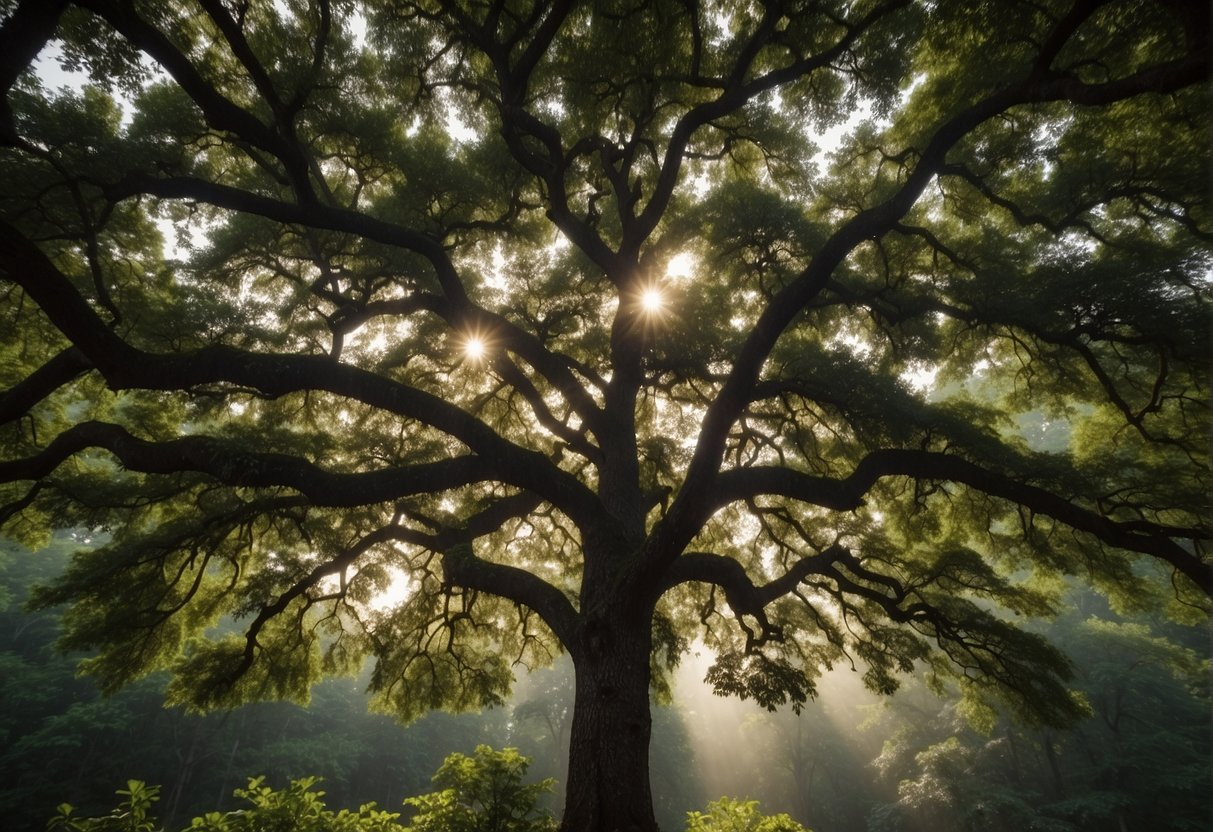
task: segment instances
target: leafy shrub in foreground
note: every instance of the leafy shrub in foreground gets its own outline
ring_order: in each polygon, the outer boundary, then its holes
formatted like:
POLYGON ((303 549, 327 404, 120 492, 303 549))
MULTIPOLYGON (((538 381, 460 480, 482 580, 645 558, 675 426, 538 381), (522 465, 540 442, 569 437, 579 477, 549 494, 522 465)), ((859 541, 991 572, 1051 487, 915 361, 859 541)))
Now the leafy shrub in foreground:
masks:
MULTIPOLYGON (((552 778, 529 784, 523 782, 530 760, 511 747, 498 751, 480 744, 471 756, 455 753, 446 758, 432 779, 439 790, 405 800, 416 812, 409 827, 399 823, 400 814, 382 810, 370 802, 355 811, 332 811, 323 804, 324 792, 316 788, 320 778, 308 777, 294 780, 285 788, 277 791, 265 785, 263 776, 251 779, 247 787, 234 793, 252 806, 226 813, 212 812, 194 818, 182 832, 556 832, 556 820, 536 806, 539 798, 553 788, 552 778)), ((51 832, 159 832, 151 811, 161 788, 132 779, 116 793, 124 799, 107 816, 77 817, 71 804, 61 804, 47 826, 51 832)), ((784 813, 765 817, 758 810, 758 801, 723 798, 708 804, 706 812, 688 812, 686 832, 811 832, 784 813)))
POLYGON ((126 789, 117 790, 117 794, 125 798, 109 815, 89 818, 79 818, 74 815, 74 808, 68 803, 59 804, 56 813, 48 823, 48 830, 63 830, 67 832, 154 832, 155 825, 150 813, 151 805, 159 799, 160 786, 148 786, 139 780, 128 780, 126 789))
POLYGON ((694 811, 688 812, 686 832, 812 832, 784 813, 768 816, 762 815, 758 810, 758 802, 754 800, 740 800, 727 797, 723 797, 708 804, 706 813, 694 811))
MULTIPOLYGON (((538 798, 553 788, 551 779, 532 784, 522 783, 530 761, 512 747, 498 751, 481 744, 471 757, 456 753, 448 756, 432 780, 441 790, 405 800, 417 810, 410 827, 399 823, 400 814, 381 810, 373 803, 364 804, 356 811, 327 809, 322 799, 325 793, 316 788, 320 778, 308 777, 292 781, 286 788, 277 791, 264 784, 264 777, 253 778, 245 789, 237 789, 234 794, 251 805, 247 808, 224 813, 214 811, 193 819, 183 832, 554 832, 555 820, 535 806, 538 798)), ((61 804, 47 826, 53 832, 156 832, 160 830, 151 811, 161 789, 133 779, 117 794, 123 799, 107 816, 77 817, 71 804, 61 804)))
MULTIPOLYGON (((335 812, 326 808, 322 799, 325 793, 315 788, 320 778, 310 777, 293 780, 286 789, 275 790, 263 784, 264 777, 251 779, 247 788, 235 790, 235 795, 252 804, 250 808, 225 813, 211 812, 193 819, 183 832, 407 832, 397 821, 401 814, 380 810, 373 803, 365 804, 354 813, 345 809, 335 812)), ((125 798, 108 816, 77 818, 70 804, 61 804, 47 829, 67 832, 155 832, 159 829, 151 813, 151 805, 159 799, 159 787, 133 780, 116 793, 125 798)))
POLYGON ((412 820, 411 832, 548 832, 556 829, 555 819, 535 806, 540 797, 552 789, 554 782, 551 778, 528 785, 522 782, 530 761, 512 747, 497 751, 486 745, 478 745, 472 757, 457 753, 448 756, 432 779, 439 791, 407 799, 405 803, 419 810, 412 820))

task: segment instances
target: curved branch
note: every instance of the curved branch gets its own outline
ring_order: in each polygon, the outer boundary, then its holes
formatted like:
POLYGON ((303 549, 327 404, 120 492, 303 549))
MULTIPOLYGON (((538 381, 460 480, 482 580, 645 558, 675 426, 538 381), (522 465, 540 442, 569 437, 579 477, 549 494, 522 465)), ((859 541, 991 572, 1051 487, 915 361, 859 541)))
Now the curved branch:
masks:
POLYGON ((9 423, 23 416, 33 407, 59 389, 93 368, 92 364, 80 350, 74 347, 67 347, 17 384, 0 393, 0 425, 9 423))
POLYGON ((90 420, 72 427, 57 436, 46 448, 34 456, 0 462, 0 482, 34 481, 43 479, 71 456, 94 447, 109 451, 129 470, 157 474, 191 471, 204 473, 229 486, 262 488, 287 487, 304 494, 314 506, 349 507, 380 503, 416 494, 446 490, 494 479, 493 466, 478 456, 465 456, 429 463, 357 473, 334 473, 302 458, 290 454, 248 451, 231 442, 198 435, 161 442, 140 439, 119 425, 90 420))
POLYGON ((255 389, 270 397, 311 390, 322 390, 424 423, 461 441, 493 467, 495 479, 536 492, 587 529, 608 521, 596 497, 576 478, 558 468, 543 455, 514 444, 471 415, 443 398, 352 366, 341 364, 326 356, 308 355, 257 354, 223 346, 208 347, 186 354, 152 354, 133 347, 108 329, 86 302, 42 252, 7 224, 0 220, 0 267, 29 294, 61 331, 84 353, 104 376, 111 389, 187 390, 203 384, 228 383, 255 389))
POLYGON ((116 201, 138 194, 169 198, 193 200, 231 210, 258 215, 278 222, 353 234, 388 245, 397 246, 418 253, 431 263, 446 299, 421 294, 406 302, 404 309, 425 308, 440 314, 452 325, 463 325, 493 333, 494 339, 521 357, 557 387, 582 420, 596 433, 604 427, 600 409, 579 383, 563 357, 550 351, 537 338, 497 314, 481 308, 470 300, 445 250, 439 242, 424 234, 347 209, 321 204, 298 205, 190 177, 155 177, 143 174, 129 174, 117 183, 102 187, 108 199, 116 201))
MULTIPOLYGON (((1037 635, 1025 633, 997 619, 966 600, 957 600, 944 607, 910 593, 897 579, 867 569, 853 553, 836 544, 816 555, 801 558, 778 578, 764 585, 755 585, 739 562, 716 553, 690 552, 679 557, 668 572, 666 588, 688 581, 704 582, 722 588, 747 637, 747 652, 783 635, 778 624, 769 621, 764 608, 778 598, 794 593, 805 582, 835 597, 839 603, 856 613, 854 598, 872 603, 892 622, 909 625, 932 638, 953 663, 963 670, 978 669, 1027 703, 1057 703, 1058 680, 1069 675, 1066 661, 1037 635), (757 620, 763 632, 756 637, 742 619, 745 614, 757 620)), ((1046 705, 1043 712, 1064 719, 1068 711, 1065 704, 1046 705)))
POLYGON ((503 597, 528 607, 540 616, 563 645, 575 644, 579 616, 569 599, 557 588, 531 572, 517 567, 484 560, 474 554, 471 542, 460 542, 448 546, 443 550, 442 565, 444 576, 449 583, 503 597))
POLYGON ((1023 631, 1010 622, 1001 620, 967 599, 942 597, 934 601, 919 599, 905 605, 907 595, 895 580, 863 568, 850 552, 841 560, 848 570, 865 580, 880 583, 893 589, 892 596, 856 581, 831 564, 825 571, 825 578, 834 584, 834 588, 810 582, 845 604, 842 596, 851 595, 875 604, 892 622, 909 625, 916 631, 933 639, 950 661, 964 672, 976 671, 978 678, 991 678, 1038 717, 1056 724, 1067 724, 1079 715, 1061 682, 1072 674, 1068 659, 1038 634, 1023 631))
POLYGON ((256 658, 257 638, 263 628, 271 619, 285 611, 292 602, 305 594, 325 578, 342 572, 368 550, 383 543, 398 540, 422 544, 425 536, 401 526, 389 525, 368 533, 348 548, 319 565, 281 594, 272 602, 262 605, 245 632, 245 647, 240 663, 231 671, 229 682, 235 682, 251 668, 256 658))
POLYGON ((29 67, 46 44, 52 38, 59 19, 68 4, 66 0, 22 0, 0 28, 0 141, 9 144, 19 142, 15 129, 12 112, 8 102, 8 94, 18 77, 29 67))
MULTIPOLYGON (((1192 449, 1179 438, 1157 432, 1146 424, 1146 417, 1161 410, 1169 366, 1167 354, 1183 354, 1169 333, 1156 336, 1115 332, 1098 325, 1080 322, 1067 329, 1050 329, 1033 323, 1021 315, 992 314, 987 310, 978 311, 923 297, 912 298, 907 312, 889 299, 876 294, 864 295, 834 279, 828 282, 829 289, 849 302, 866 305, 886 320, 896 323, 909 319, 911 315, 940 314, 974 327, 1001 327, 1025 333, 1036 341, 1071 350, 1085 363, 1110 403, 1121 413, 1127 424, 1148 441, 1179 447, 1192 458, 1192 449), (1101 342, 1153 348, 1159 366, 1150 385, 1149 401, 1135 409, 1118 387, 1115 379, 1103 365, 1091 343, 1101 342)), ((825 390, 811 391, 807 384, 794 385, 780 381, 761 381, 754 386, 755 398, 763 398, 800 386, 794 391, 821 401, 834 401, 838 397, 825 390)), ((957 255, 925 229, 899 224, 895 230, 923 238, 929 246, 965 268, 977 272, 976 265, 961 262, 957 255)))
POLYGON ((493 368, 497 370, 504 381, 515 389, 528 404, 535 419, 541 426, 589 461, 599 465, 604 457, 601 450, 588 441, 584 434, 585 426, 580 430, 571 429, 552 412, 540 392, 518 367, 515 363, 504 358, 492 361, 493 368))
MULTIPOLYGON (((652 568, 661 570, 697 532, 696 520, 711 497, 730 429, 750 399, 750 393, 770 352, 787 327, 827 284, 838 265, 864 241, 877 239, 896 227, 934 177, 946 166, 948 152, 976 127, 1012 107, 1033 102, 1067 100, 1082 105, 1106 104, 1144 93, 1164 94, 1205 81, 1209 67, 1208 50, 1195 46, 1184 57, 1139 72, 1126 78, 1089 86, 1070 78, 1058 77, 1047 69, 1052 57, 1047 52, 1022 81, 999 90, 950 118, 936 130, 900 189, 883 203, 860 211, 823 244, 806 269, 771 299, 741 348, 729 376, 708 409, 685 482, 655 536, 650 551, 660 553, 652 568)), ((1082 21, 1082 15, 1068 17, 1058 24, 1055 34, 1072 33, 1082 21)), ((1197 584, 1213 592, 1208 574, 1200 574, 1197 584)))
POLYGON ((844 479, 813 475, 782 466, 752 466, 724 471, 717 478, 712 501, 705 517, 731 503, 748 500, 761 495, 782 496, 837 511, 853 511, 865 505, 863 496, 875 481, 875 477, 866 482, 856 479, 856 472, 844 479))
MULTIPOLYGON (((527 79, 544 56, 574 5, 570 0, 558 0, 549 4, 532 40, 526 47, 513 68, 513 73, 520 78, 527 79)), ((546 4, 536 4, 537 12, 546 4)))
MULTIPOLYGON (((908 0, 895 0, 870 11, 863 19, 848 27, 846 34, 827 50, 756 78, 747 83, 740 83, 749 63, 740 60, 730 84, 715 100, 694 107, 680 118, 672 132, 653 195, 639 216, 633 235, 637 246, 655 229, 666 210, 675 188, 687 146, 695 132, 701 127, 739 109, 759 94, 810 74, 828 65, 847 51, 861 35, 887 15, 908 4, 908 0)), ((757 55, 758 49, 752 43, 747 51, 751 62, 757 55)))
MULTIPOLYGON (((430 535, 393 523, 366 534, 352 545, 319 564, 271 601, 261 605, 256 616, 245 631, 245 648, 240 662, 229 675, 229 682, 235 682, 253 666, 259 645, 257 638, 266 623, 286 610, 292 602, 305 595, 327 577, 342 573, 362 555, 373 547, 394 541, 402 541, 422 548, 433 549, 443 544, 443 535, 430 535)), ((478 536, 491 533, 509 519, 526 515, 536 507, 537 502, 532 495, 522 494, 503 498, 469 518, 464 526, 454 535, 466 543, 478 536)), ((507 595, 512 601, 523 602, 507 595)))
POLYGON ((401 247, 419 254, 431 263, 444 294, 453 302, 461 304, 469 302, 462 284, 442 244, 428 235, 349 209, 316 203, 301 204, 288 202, 232 187, 188 176, 157 177, 144 173, 130 172, 117 182, 100 184, 107 199, 116 202, 137 195, 196 201, 233 211, 252 214, 283 223, 354 234, 387 245, 401 247))
POLYGON ((711 552, 687 552, 678 557, 666 574, 661 590, 663 592, 677 585, 688 582, 699 582, 712 584, 724 590, 730 607, 737 613, 758 616, 767 605, 791 592, 808 576, 814 574, 827 574, 827 570, 846 551, 838 546, 831 546, 819 554, 801 558, 780 576, 763 585, 755 585, 743 566, 733 558, 711 552))
POLYGON ((1177 543, 1173 538, 1208 539, 1212 536, 1207 528, 1183 528, 1135 521, 1117 522, 1045 489, 984 468, 955 455, 919 450, 888 449, 870 452, 847 478, 837 479, 815 476, 783 468, 759 467, 728 470, 717 477, 710 512, 730 503, 763 494, 777 495, 838 510, 850 510, 863 505, 863 496, 882 478, 894 476, 959 483, 990 496, 1010 501, 1091 535, 1107 545, 1152 556, 1171 565, 1213 598, 1213 570, 1200 557, 1177 543))
POLYGON ((183 54, 171 40, 137 13, 133 4, 108 0, 75 0, 79 4, 107 22, 133 44, 156 60, 198 106, 214 129, 231 133, 253 146, 274 155, 282 164, 298 199, 308 204, 316 202, 316 196, 311 184, 308 163, 302 148, 288 138, 280 135, 252 114, 223 95, 200 74, 187 55, 183 54))
MULTIPOLYGON (((709 552, 687 552, 678 557, 668 570, 658 591, 663 592, 681 583, 694 582, 706 583, 723 589, 726 600, 746 638, 746 652, 750 653, 769 641, 780 642, 783 638, 782 627, 770 621, 765 608, 778 599, 796 592, 799 585, 813 575, 837 575, 836 563, 841 560, 854 567, 858 566, 857 560, 841 546, 833 545, 818 554, 800 558, 780 576, 762 585, 755 585, 741 563, 731 557, 709 552), (748 614, 758 622, 761 632, 757 636, 744 620, 748 614)), ((882 576, 874 576, 882 583, 896 583, 882 576)), ((873 575, 860 567, 865 576, 873 575)))
POLYGON ((285 110, 282 100, 264 67, 245 37, 242 28, 219 0, 197 0, 202 8, 219 30, 232 53, 247 71, 257 90, 269 105, 276 118, 282 119, 285 110))

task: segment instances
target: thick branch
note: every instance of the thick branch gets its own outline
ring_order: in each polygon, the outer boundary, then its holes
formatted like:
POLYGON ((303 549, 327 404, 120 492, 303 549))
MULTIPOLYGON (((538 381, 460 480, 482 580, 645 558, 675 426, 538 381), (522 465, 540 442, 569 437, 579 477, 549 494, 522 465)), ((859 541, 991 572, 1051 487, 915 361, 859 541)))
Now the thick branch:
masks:
MULTIPOLYGON (((394 541, 400 541, 431 550, 452 544, 450 540, 457 539, 468 545, 476 537, 492 533, 510 519, 527 516, 539 503, 533 495, 523 493, 501 498, 470 517, 459 531, 431 535, 394 523, 377 529, 362 537, 351 546, 318 565, 271 602, 262 605, 257 615, 246 630, 246 643, 242 661, 232 673, 233 681, 245 673, 252 665, 256 657, 257 637, 267 622, 287 609, 291 602, 305 594, 327 577, 341 574, 364 553, 377 546, 394 541)), ((494 592, 518 603, 524 603, 521 599, 499 592, 494 592)))
POLYGON ((119 425, 92 421, 79 424, 58 435, 46 448, 34 456, 0 462, 0 482, 44 479, 69 457, 91 448, 102 448, 113 454, 126 469, 146 473, 163 474, 191 471, 204 473, 232 487, 289 487, 305 495, 314 506, 349 507, 380 503, 416 494, 442 491, 492 479, 493 468, 481 458, 470 456, 368 472, 344 473, 330 472, 305 459, 290 454, 249 451, 231 442, 205 436, 190 436, 157 443, 138 438, 119 425))
MULTIPOLYGON (((821 246, 808 267, 771 300, 744 343, 724 385, 708 409, 684 487, 676 497, 651 547, 668 563, 695 534, 703 505, 710 501, 729 432, 750 398, 750 393, 772 348, 792 321, 827 284, 835 268, 864 241, 877 239, 894 228, 911 208, 932 179, 946 166, 948 151, 979 125, 1012 107, 1030 102, 1068 100, 1081 105, 1105 104, 1145 93, 1165 94, 1203 81, 1208 73, 1209 60, 1207 50, 1195 49, 1184 57, 1105 84, 1089 85, 1048 73, 1048 56, 1042 56, 1043 64, 1032 69, 1025 80, 990 95, 949 119, 937 129, 900 189, 884 203, 858 213, 821 246)), ((1203 565, 1194 580, 1208 591, 1213 588, 1203 565)), ((1072 31, 1079 22, 1067 18, 1057 28, 1072 31)))
POLYGON ((132 43, 155 59, 199 107, 212 127, 217 130, 231 133, 255 147, 274 155, 282 164, 299 200, 310 204, 316 199, 309 177, 309 166, 302 148, 289 138, 280 135, 253 115, 224 96, 200 74, 187 55, 183 54, 169 38, 137 14, 132 4, 105 0, 76 0, 80 4, 105 20, 132 43))
POLYGON ((578 613, 562 592, 536 575, 524 569, 481 559, 475 555, 469 541, 448 546, 444 551, 442 563, 444 576, 449 583, 469 589, 477 590, 506 598, 523 605, 536 612, 553 632, 561 643, 567 645, 576 643, 578 613))
POLYGON ((219 0, 197 0, 203 9, 219 29, 233 54, 246 69, 257 90, 269 105, 276 118, 282 119, 284 112, 283 102, 265 69, 244 36, 244 32, 219 0))
POLYGON ((340 364, 325 356, 258 354, 217 345, 186 354, 152 354, 136 349, 109 330, 67 280, 39 250, 8 225, 0 221, 0 267, 28 293, 57 326, 101 372, 112 389, 190 390, 200 385, 226 383, 257 389, 270 398, 308 390, 322 390, 422 422, 460 440, 493 467, 499 481, 537 492, 586 528, 595 526, 604 519, 597 498, 574 477, 560 470, 541 454, 525 449, 503 438, 473 416, 440 397, 348 365, 340 364))
POLYGON ((765 608, 776 600, 794 592, 800 583, 815 574, 828 574, 835 560, 849 553, 837 546, 832 546, 819 554, 800 558, 780 576, 763 585, 756 585, 739 562, 732 558, 714 553, 702 552, 688 552, 678 557, 667 572, 659 592, 663 592, 679 584, 687 582, 700 582, 719 587, 724 591, 726 600, 746 638, 746 653, 753 651, 769 641, 782 641, 783 629, 769 619, 765 608), (743 618, 748 615, 757 621, 761 632, 756 634, 743 618))
POLYGON ((1209 539, 1207 528, 1179 528, 1156 524, 1115 521, 1047 490, 992 471, 954 455, 927 451, 890 449, 873 452, 863 459, 849 477, 833 480, 770 466, 729 470, 718 476, 711 511, 729 503, 765 494, 777 495, 838 510, 854 509, 862 505, 864 495, 882 478, 893 476, 960 483, 982 493, 1004 499, 1089 534, 1107 545, 1151 556, 1168 563, 1213 598, 1213 571, 1200 558, 1177 543, 1173 538, 1209 539))
POLYGON ((157 177, 139 173, 128 173, 121 181, 101 187, 107 198, 116 202, 129 197, 142 194, 171 199, 191 200, 242 213, 253 214, 282 223, 354 234, 376 242, 407 249, 421 255, 433 266, 438 282, 447 298, 454 303, 465 304, 469 302, 462 284, 441 243, 425 234, 348 209, 315 203, 296 204, 187 176, 157 177))
POLYGON ((738 613, 758 616, 767 605, 791 592, 810 574, 823 574, 842 553, 841 547, 831 547, 819 554, 801 558, 782 575, 765 584, 755 585, 743 566, 733 558, 709 552, 686 552, 678 558, 667 572, 662 592, 685 582, 699 582, 712 584, 721 587, 731 608, 738 613))
POLYGON ((350 210, 321 204, 298 205, 189 177, 159 178, 132 173, 118 183, 105 188, 106 196, 115 201, 137 194, 197 201, 240 212, 254 214, 283 223, 354 234, 378 242, 411 250, 425 257, 433 266, 446 300, 420 295, 408 304, 435 311, 453 325, 461 324, 490 333, 494 342, 516 353, 557 387, 579 416, 595 432, 602 429, 601 411, 585 391, 562 358, 549 350, 536 338, 499 315, 480 308, 471 302, 445 250, 439 242, 421 233, 350 210))
POLYGON ((53 35, 59 19, 67 4, 67 0, 22 0, 0 28, 0 141, 11 143, 17 140, 11 110, 8 103, 8 94, 22 72, 26 70, 53 35))
POLYGON ((92 369, 92 365, 80 350, 70 346, 60 352, 20 382, 0 393, 0 424, 6 424, 19 418, 44 399, 79 376, 92 369))

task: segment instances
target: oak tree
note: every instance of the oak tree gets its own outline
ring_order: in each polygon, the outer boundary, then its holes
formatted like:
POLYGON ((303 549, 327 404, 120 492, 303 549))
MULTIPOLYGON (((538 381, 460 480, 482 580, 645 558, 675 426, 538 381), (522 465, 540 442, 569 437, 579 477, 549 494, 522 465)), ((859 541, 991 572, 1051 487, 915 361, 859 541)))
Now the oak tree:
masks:
POLYGON ((1065 657, 1014 620, 1055 610, 1063 575, 1079 575, 1126 605, 1161 604, 1201 616, 1213 588, 1207 551, 1210 216, 1207 198, 1209 7, 1184 0, 654 0, 1 0, 0 5, 0 315, 0 521, 6 534, 29 541, 57 526, 106 532, 111 542, 80 557, 40 600, 69 606, 65 647, 96 651, 85 667, 111 689, 157 668, 172 671, 174 700, 205 709, 261 697, 305 698, 313 679, 374 662, 374 701, 407 719, 431 708, 476 708, 502 699, 516 669, 568 652, 577 673, 564 830, 654 830, 648 770, 650 693, 695 638, 715 653, 714 688, 771 706, 804 703, 823 667, 855 667, 881 693, 917 665, 961 680, 974 705, 997 698, 1037 721, 1062 722, 1084 708, 1067 690, 1065 657), (38 71, 52 53, 92 83, 55 89, 38 71))

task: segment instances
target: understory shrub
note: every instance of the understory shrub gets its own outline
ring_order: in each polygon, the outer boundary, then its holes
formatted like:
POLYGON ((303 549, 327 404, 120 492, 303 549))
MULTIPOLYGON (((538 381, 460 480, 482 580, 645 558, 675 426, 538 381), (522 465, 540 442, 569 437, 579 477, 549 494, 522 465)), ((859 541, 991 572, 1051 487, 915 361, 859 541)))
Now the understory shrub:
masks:
MULTIPOLYGON (((551 778, 530 784, 523 782, 530 760, 511 747, 498 751, 482 744, 470 756, 454 752, 446 758, 432 779, 437 791, 404 800, 414 811, 408 826, 401 822, 401 813, 382 810, 373 803, 364 804, 355 811, 344 809, 335 812, 325 806, 319 778, 307 777, 291 781, 287 787, 277 790, 265 785, 263 776, 251 779, 247 787, 234 791, 248 806, 229 812, 210 812, 195 818, 181 832, 556 832, 557 821, 537 805, 541 797, 554 788, 551 778)), ((120 802, 108 815, 88 817, 77 816, 73 805, 61 804, 47 825, 50 832, 164 832, 151 811, 159 798, 160 787, 133 780, 117 792, 120 802)), ((757 801, 724 797, 707 805, 706 812, 688 811, 686 832, 811 832, 786 814, 766 816, 759 812, 757 801)))

